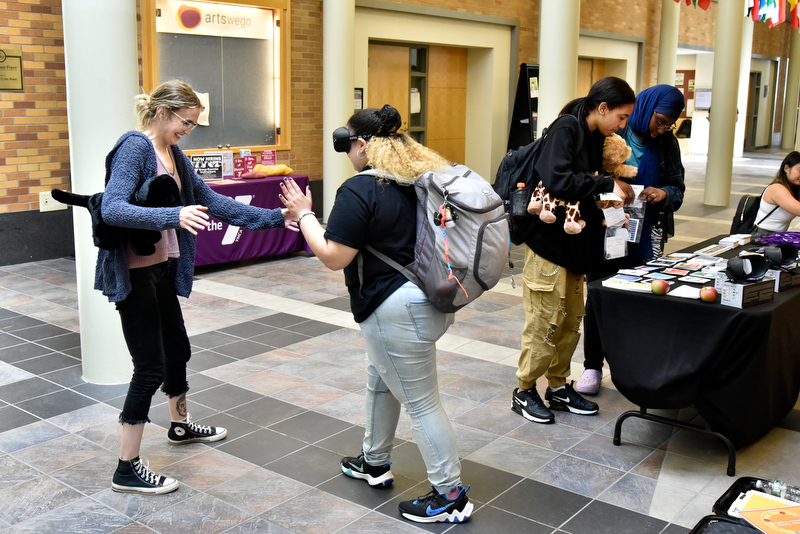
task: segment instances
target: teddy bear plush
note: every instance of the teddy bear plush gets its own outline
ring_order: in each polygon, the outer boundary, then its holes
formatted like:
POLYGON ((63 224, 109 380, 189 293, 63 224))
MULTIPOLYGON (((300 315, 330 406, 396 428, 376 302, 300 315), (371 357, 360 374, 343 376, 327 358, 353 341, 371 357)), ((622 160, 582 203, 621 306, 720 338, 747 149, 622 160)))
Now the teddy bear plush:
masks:
MULTIPOLYGON (((101 249, 112 250, 117 248, 121 234, 127 232, 130 244, 135 254, 144 256, 151 255, 155 252, 155 245, 161 238, 161 232, 152 230, 124 228, 109 225, 104 222, 101 213, 102 192, 91 195, 81 195, 58 189, 52 189, 52 195, 55 200, 62 203, 87 208, 91 216, 94 245, 101 249)), ((135 192, 130 203, 145 207, 172 207, 182 205, 180 192, 174 178, 166 174, 162 174, 147 179, 135 192)))
POLYGON ((635 177, 638 171, 637 167, 624 164, 625 161, 631 156, 632 150, 626 143, 624 139, 616 134, 605 138, 603 150, 603 170, 617 178, 631 178, 635 177))

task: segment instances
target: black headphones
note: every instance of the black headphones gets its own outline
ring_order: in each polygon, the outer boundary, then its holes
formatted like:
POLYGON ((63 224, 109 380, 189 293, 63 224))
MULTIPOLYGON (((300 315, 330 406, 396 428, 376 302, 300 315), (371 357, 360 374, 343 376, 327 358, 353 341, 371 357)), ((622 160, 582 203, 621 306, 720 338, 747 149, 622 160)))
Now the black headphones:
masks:
POLYGON ((346 127, 340 127, 333 131, 333 143, 335 151, 341 153, 348 153, 351 147, 352 142, 358 139, 363 139, 367 140, 371 138, 373 134, 368 134, 352 135, 346 127))

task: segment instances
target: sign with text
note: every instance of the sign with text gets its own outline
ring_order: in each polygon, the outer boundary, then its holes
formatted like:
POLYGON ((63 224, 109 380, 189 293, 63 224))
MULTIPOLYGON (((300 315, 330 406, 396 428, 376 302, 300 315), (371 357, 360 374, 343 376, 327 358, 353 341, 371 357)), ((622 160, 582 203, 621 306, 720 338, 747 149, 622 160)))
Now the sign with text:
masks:
POLYGON ((163 33, 186 34, 273 40, 274 15, 272 9, 257 8, 205 2, 195 2, 183 0, 156 0, 156 32, 163 33))
POLYGON ((277 165, 276 151, 274 150, 261 150, 261 165, 277 165))
POLYGON ((24 78, 22 64, 22 54, 20 49, 0 49, 0 91, 24 91, 24 78))
POLYGON ((192 155, 191 158, 192 164, 196 173, 204 180, 218 180, 222 178, 223 162, 223 158, 222 154, 205 154, 203 155, 192 155))

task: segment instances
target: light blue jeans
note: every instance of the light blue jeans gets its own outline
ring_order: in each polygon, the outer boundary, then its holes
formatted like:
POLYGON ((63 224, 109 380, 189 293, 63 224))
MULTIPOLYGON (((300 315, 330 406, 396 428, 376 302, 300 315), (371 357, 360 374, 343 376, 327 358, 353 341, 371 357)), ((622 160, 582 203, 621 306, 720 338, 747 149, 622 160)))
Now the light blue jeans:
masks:
POLYGON ((369 465, 383 465, 389 461, 402 403, 411 418, 413 434, 427 468, 429 483, 440 493, 449 493, 459 487, 461 467, 455 436, 449 419, 439 399, 435 343, 453 322, 455 314, 446 314, 436 310, 421 290, 411 282, 407 282, 379 306, 368 319, 360 323, 366 345, 369 362, 367 368, 368 380, 366 400, 366 431, 362 449, 369 465))

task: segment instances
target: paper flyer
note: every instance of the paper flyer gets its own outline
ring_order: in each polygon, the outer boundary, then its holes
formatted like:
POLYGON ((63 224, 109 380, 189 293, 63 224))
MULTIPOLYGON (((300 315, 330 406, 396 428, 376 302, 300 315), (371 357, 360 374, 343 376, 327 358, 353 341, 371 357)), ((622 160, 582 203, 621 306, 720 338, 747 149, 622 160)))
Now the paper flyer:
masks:
POLYGON ((786 534, 800 532, 800 505, 777 508, 754 510, 741 510, 739 514, 755 527, 767 534, 786 534))

